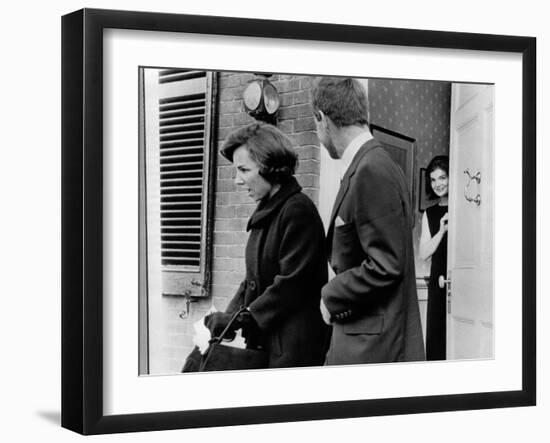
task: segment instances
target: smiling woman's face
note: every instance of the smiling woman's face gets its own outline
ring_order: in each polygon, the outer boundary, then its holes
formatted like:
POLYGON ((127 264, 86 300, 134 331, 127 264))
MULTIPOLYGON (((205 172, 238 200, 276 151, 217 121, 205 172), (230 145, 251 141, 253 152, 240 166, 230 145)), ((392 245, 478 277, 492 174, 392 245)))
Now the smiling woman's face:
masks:
POLYGON ((446 196, 448 193, 448 177, 446 172, 438 168, 430 173, 430 178, 431 186, 435 194, 440 198, 446 196))
POLYGON ((255 201, 259 201, 271 192, 273 186, 259 174, 260 167, 250 156, 246 145, 242 145, 235 150, 233 154, 233 164, 236 168, 236 172, 235 183, 239 186, 244 186, 247 190, 250 197, 255 201))

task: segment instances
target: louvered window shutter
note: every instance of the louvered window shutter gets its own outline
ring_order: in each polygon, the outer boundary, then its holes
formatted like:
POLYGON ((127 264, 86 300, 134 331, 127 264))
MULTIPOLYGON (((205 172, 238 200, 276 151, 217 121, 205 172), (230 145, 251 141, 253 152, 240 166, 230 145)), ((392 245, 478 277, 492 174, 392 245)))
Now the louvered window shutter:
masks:
POLYGON ((162 268, 162 293, 167 294, 182 294, 188 289, 193 289, 193 295, 199 295, 197 286, 207 286, 209 271, 211 219, 209 215, 209 203, 213 198, 210 173, 215 156, 211 152, 211 123, 214 82, 213 74, 203 71, 176 69, 158 70, 157 97, 158 108, 155 112, 158 117, 158 178, 160 197, 157 208, 149 207, 155 213, 159 208, 160 225, 155 224, 160 231, 160 260, 162 268), (192 282, 201 284, 193 286, 192 282))
MULTIPOLYGON (((161 212, 162 265, 181 265, 193 270, 199 271, 201 263, 201 256, 203 193, 203 182, 205 175, 205 131, 206 109, 206 87, 204 90, 175 97, 160 99, 159 107, 160 141, 161 212)), ((173 70, 159 72, 159 83, 178 82, 207 76, 205 72, 185 72, 173 70)))

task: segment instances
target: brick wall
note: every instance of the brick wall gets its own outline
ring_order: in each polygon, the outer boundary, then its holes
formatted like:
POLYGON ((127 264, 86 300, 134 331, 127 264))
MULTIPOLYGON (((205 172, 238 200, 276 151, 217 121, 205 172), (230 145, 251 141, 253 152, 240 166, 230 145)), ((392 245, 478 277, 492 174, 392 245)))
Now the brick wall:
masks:
MULTIPOLYGON (((245 191, 238 189, 234 182, 235 172, 233 166, 219 154, 218 161, 214 237, 214 254, 212 294, 213 302, 217 309, 224 309, 244 277, 244 249, 248 235, 246 231, 246 224, 256 205, 250 198, 245 191)), ((281 101, 281 105, 278 116, 277 127, 291 139, 299 157, 299 163, 296 176, 304 191, 314 202, 318 203, 319 177, 319 149, 311 105, 311 78, 291 75, 275 75, 269 79, 278 90, 281 101)), ((219 73, 218 129, 217 133, 218 151, 229 133, 237 128, 256 121, 245 112, 242 100, 242 94, 249 82, 255 78, 254 74, 234 73, 219 73)))

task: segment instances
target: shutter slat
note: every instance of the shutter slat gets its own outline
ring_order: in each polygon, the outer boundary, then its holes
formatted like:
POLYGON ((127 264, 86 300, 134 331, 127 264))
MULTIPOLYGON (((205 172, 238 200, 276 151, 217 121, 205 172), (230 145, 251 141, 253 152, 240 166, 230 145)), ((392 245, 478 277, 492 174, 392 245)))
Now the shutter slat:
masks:
POLYGON ((197 267, 197 271, 199 270, 198 268, 200 265, 200 257, 196 257, 192 256, 188 257, 184 256, 180 256, 172 254, 167 251, 163 251, 161 254, 163 264, 178 264, 197 267))
POLYGON ((161 216, 161 220, 170 221, 170 222, 177 221, 201 221, 201 218, 199 217, 183 217, 175 218, 177 217, 171 218, 162 218, 161 216))
POLYGON ((167 143, 181 142, 183 148, 192 147, 198 148, 202 148, 204 144, 204 137, 203 133, 199 134, 191 134, 178 133, 174 134, 165 135, 160 137, 160 146, 162 151, 165 146, 168 149, 172 148, 176 148, 179 146, 166 146, 167 143))
POLYGON ((191 72, 195 71, 193 69, 177 68, 168 68, 159 71, 159 77, 162 77, 177 73, 191 72))
POLYGON ((200 100, 199 99, 205 100, 206 96, 205 92, 200 92, 198 93, 190 94, 179 96, 163 98, 159 100, 159 105, 161 105, 184 101, 200 100))
POLYGON ((171 126, 179 124, 204 123, 206 118, 202 116, 188 116, 186 117, 172 116, 170 117, 165 117, 160 120, 159 125, 162 127, 171 126))
POLYGON ((202 171, 203 164, 202 160, 198 162, 176 163, 172 163, 168 165, 161 165, 161 169, 163 167, 168 167, 168 166, 176 168, 177 167, 187 167, 186 170, 190 170, 195 167, 200 168, 202 171))
POLYGON ((201 242, 196 242, 180 241, 170 240, 165 243, 167 243, 179 245, 191 245, 200 246, 201 244, 201 242))
MULTIPOLYGON (((202 206, 202 202, 186 201, 181 201, 183 202, 178 202, 162 203, 162 206, 172 207, 175 206, 191 206, 196 207, 197 205, 200 209, 202 206)), ((162 209, 167 211, 165 212, 169 212, 173 210, 171 209, 166 209, 162 209)))
POLYGON ((183 100, 185 101, 175 102, 172 104, 168 104, 160 105, 159 109, 161 113, 172 110, 179 109, 185 109, 205 107, 206 105, 205 100, 183 100))
POLYGON ((166 134, 160 136, 161 147, 163 142, 180 140, 185 141, 190 141, 190 140, 194 141, 196 140, 202 143, 204 142, 204 131, 197 131, 193 132, 178 132, 166 134))
POLYGON ((162 73, 159 73, 159 83, 163 84, 168 83, 194 79, 198 78, 202 78, 206 76, 206 71, 185 71, 183 70, 179 72, 173 72, 169 74, 162 75, 162 73))
POLYGON ((167 125, 161 128, 160 128, 159 132, 162 134, 172 133, 177 132, 191 130, 195 130, 204 131, 204 123, 189 123, 187 124, 181 124, 167 125))
POLYGON ((163 216, 162 220, 171 221, 171 220, 192 219, 196 217, 200 220, 200 210, 198 211, 183 211, 176 214, 176 213, 167 214, 164 210, 163 212, 163 216))
POLYGON ((171 104, 170 109, 161 110, 160 114, 160 118, 163 119, 171 118, 175 116, 203 116, 205 111, 205 106, 204 104, 197 106, 189 107, 182 103, 182 106, 172 105, 171 104))
MULTIPOLYGON (((200 168, 195 169, 187 169, 185 170, 186 174, 192 177, 197 178, 202 178, 202 168, 200 168)), ((174 175, 181 174, 181 172, 177 171, 165 171, 161 173, 161 178, 165 177, 167 178, 174 175)))
POLYGON ((163 142, 165 143, 160 143, 161 157, 164 153, 169 152, 182 151, 195 149, 203 147, 204 139, 200 139, 186 140, 184 142, 178 143, 171 142, 169 143, 163 142))
POLYGON ((165 178, 161 179, 161 184, 163 183, 182 182, 193 182, 200 181, 202 177, 179 177, 177 178, 165 178))
POLYGON ((163 210, 162 213, 165 214, 185 213, 192 212, 200 212, 200 207, 199 209, 181 210, 163 210))
MULTIPOLYGON (((202 190, 202 186, 193 186, 189 185, 191 186, 173 186, 169 187, 161 188, 161 195, 163 195, 163 190, 170 191, 180 190, 189 191, 194 190, 199 191, 197 190, 202 190)), ((167 196, 172 196, 176 194, 172 194, 169 192, 166 193, 167 196)), ((196 191, 194 195, 198 194, 196 191)))
POLYGON ((179 160, 183 160, 193 158, 203 157, 203 153, 186 153, 188 154, 170 155, 166 155, 162 156, 160 160, 161 162, 161 166, 164 165, 171 165, 175 163, 179 160))
POLYGON ((172 242, 174 237, 189 238, 193 238, 196 240, 182 240, 180 241, 184 241, 195 242, 200 243, 200 241, 196 239, 198 238, 198 234, 186 233, 187 234, 169 233, 165 233, 161 235, 168 238, 167 242, 168 241, 172 242))
POLYGON ((174 233, 173 230, 176 229, 181 230, 181 226, 176 227, 166 226, 162 226, 161 229, 162 235, 167 235, 171 234, 176 235, 199 235, 200 237, 200 227, 187 226, 185 230, 185 232, 179 233, 174 233), (171 231, 173 232, 164 232, 165 230, 171 231))
POLYGON ((161 201, 163 205, 170 204, 181 204, 181 200, 177 201, 175 200, 181 197, 185 197, 186 201, 193 202, 200 202, 200 194, 194 193, 181 193, 179 194, 168 194, 162 197, 161 201), (169 198, 170 196, 170 201, 164 200, 162 199, 167 198, 169 198))

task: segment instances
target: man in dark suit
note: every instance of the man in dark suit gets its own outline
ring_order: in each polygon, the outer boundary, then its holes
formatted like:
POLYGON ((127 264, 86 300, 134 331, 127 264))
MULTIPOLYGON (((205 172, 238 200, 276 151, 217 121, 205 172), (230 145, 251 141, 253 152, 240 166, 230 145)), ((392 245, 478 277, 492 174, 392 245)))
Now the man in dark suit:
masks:
POLYGON ((412 217, 409 193, 403 172, 392 160, 380 144, 373 138, 369 129, 367 95, 362 85, 356 79, 323 77, 317 82, 313 92, 313 105, 319 138, 332 158, 341 160, 341 184, 333 208, 327 236, 328 259, 336 276, 322 288, 321 312, 326 323, 333 326, 332 340, 326 359, 326 364, 353 364, 424 360, 425 358, 416 288, 412 234, 412 217))

